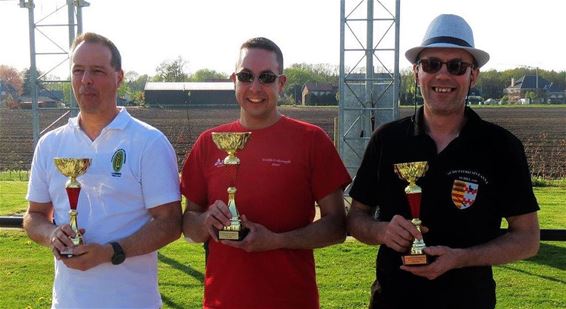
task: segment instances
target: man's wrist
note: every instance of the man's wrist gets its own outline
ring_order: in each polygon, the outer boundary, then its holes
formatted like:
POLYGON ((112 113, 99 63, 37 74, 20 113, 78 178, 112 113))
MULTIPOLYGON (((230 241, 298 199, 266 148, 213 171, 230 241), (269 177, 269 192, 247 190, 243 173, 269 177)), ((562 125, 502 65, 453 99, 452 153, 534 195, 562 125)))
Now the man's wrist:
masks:
POLYGON ((117 242, 111 242, 110 244, 112 248, 113 253, 111 257, 111 263, 114 265, 118 265, 124 262, 126 258, 125 252, 124 251, 121 245, 117 242))

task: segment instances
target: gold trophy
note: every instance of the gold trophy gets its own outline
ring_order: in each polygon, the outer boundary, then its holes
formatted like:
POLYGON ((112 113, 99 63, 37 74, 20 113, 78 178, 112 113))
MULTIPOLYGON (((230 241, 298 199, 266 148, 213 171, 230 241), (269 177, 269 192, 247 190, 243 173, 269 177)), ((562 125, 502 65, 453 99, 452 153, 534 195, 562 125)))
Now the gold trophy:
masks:
MULTIPOLYGON (((71 240, 75 246, 83 243, 82 235, 79 230, 77 222, 77 207, 81 186, 76 178, 79 176, 84 174, 91 164, 91 159, 85 158, 54 158, 54 162, 59 172, 65 176, 69 177, 65 185, 70 206, 69 217, 70 217, 69 224, 71 228, 75 233, 75 237, 72 237, 71 240)), ((68 248, 65 250, 59 253, 68 257, 73 257, 73 252, 72 248, 68 248)))
MULTIPOLYGON (((411 222, 420 232, 421 230, 420 210, 422 189, 416 183, 417 179, 424 175, 428 168, 428 162, 424 161, 420 161, 416 162, 411 162, 394 164, 395 171, 400 178, 410 183, 405 189, 405 191, 409 204, 412 218, 411 222)), ((409 255, 402 256, 403 265, 423 265, 428 264, 429 260, 427 255, 423 251, 426 246, 423 240, 414 239, 409 255)))
POLYGON ((240 216, 236 206, 235 198, 236 190, 235 183, 238 165, 240 164, 240 159, 235 156, 236 151, 243 149, 251 134, 251 132, 212 132, 212 139, 219 149, 227 152, 228 154, 223 161, 224 165, 229 169, 231 184, 227 189, 228 195, 228 201, 227 205, 231 215, 230 225, 224 227, 218 231, 218 239, 223 240, 242 240, 247 234, 249 230, 241 223, 240 216))

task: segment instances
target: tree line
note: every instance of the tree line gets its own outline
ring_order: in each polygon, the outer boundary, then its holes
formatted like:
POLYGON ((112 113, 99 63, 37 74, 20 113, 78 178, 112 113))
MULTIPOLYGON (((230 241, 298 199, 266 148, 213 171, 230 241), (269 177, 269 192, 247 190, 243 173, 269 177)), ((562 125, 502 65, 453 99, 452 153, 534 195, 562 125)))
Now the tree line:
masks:
MULTIPOLYGON (((119 90, 119 96, 136 105, 144 105, 143 90, 147 81, 164 82, 199 82, 229 80, 229 74, 208 69, 202 69, 192 73, 186 72, 187 61, 180 56, 175 59, 165 61, 156 67, 155 75, 139 74, 133 70, 125 73, 124 82, 119 90)), ((527 67, 519 67, 503 71, 491 70, 481 72, 474 93, 485 98, 501 99, 505 96, 504 89, 510 86, 512 78, 517 80, 526 75, 537 75, 552 83, 560 89, 566 89, 566 71, 551 71, 527 67)), ((287 85, 284 92, 283 101, 290 104, 299 103, 301 98, 303 86, 307 83, 326 83, 337 86, 339 78, 339 69, 337 65, 296 63, 285 69, 284 73, 287 77, 287 85)), ((20 72, 7 65, 0 65, 0 90, 4 89, 0 94, 0 105, 9 105, 10 101, 16 100, 14 93, 21 96, 31 96, 30 70, 26 69, 20 72), (13 91, 6 91, 9 87, 13 91)), ((415 94, 416 88, 411 68, 407 68, 400 71, 400 87, 399 96, 401 104, 413 104, 416 97, 415 94)), ((38 86, 43 89, 61 91, 64 95, 64 101, 68 103, 71 92, 70 83, 45 83, 40 81, 38 86)), ((51 81, 58 77, 49 77, 51 81)), ((39 76, 43 74, 39 72, 39 76)))

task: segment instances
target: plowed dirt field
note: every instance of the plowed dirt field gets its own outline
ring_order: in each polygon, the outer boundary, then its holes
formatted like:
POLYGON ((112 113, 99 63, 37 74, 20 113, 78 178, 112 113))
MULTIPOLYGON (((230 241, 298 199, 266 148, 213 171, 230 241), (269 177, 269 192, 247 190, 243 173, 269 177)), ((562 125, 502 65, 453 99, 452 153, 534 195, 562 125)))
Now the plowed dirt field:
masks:
MULTIPOLYGON (((524 143, 533 175, 547 177, 566 177, 566 107, 542 107, 496 108, 484 107, 475 109, 481 117, 504 127, 514 133, 524 143)), ((129 112, 135 117, 152 125, 164 132, 174 146, 180 162, 195 140, 202 131, 213 126, 238 118, 239 110, 235 108, 197 108, 185 110, 170 110, 135 108, 128 108, 129 112)), ((32 116, 31 111, 0 109, 0 170, 29 170, 33 152, 32 116)), ((280 107, 281 111, 288 116, 313 123, 321 127, 332 137, 334 118, 338 116, 338 109, 330 107, 311 107, 307 108, 291 107, 280 107)), ((62 115, 66 110, 40 110, 40 129, 45 128, 62 115)), ((400 114, 405 117, 414 111, 410 108, 402 108, 400 114)), ((68 117, 64 117, 54 127, 64 124, 68 117)))

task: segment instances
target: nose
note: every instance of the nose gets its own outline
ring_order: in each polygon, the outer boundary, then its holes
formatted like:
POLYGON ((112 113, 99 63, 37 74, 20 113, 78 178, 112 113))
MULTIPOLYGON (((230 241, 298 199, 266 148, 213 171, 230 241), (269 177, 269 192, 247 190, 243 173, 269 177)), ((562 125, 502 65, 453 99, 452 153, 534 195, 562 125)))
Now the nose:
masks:
POLYGON ((261 89, 261 84, 259 80, 259 78, 255 77, 251 83, 250 85, 250 89, 254 91, 257 91, 261 89))
POLYGON ((438 79, 443 79, 453 75, 449 73, 448 69, 448 65, 446 63, 442 63, 441 66, 440 70, 434 74, 435 78, 438 79))
POLYGON ((93 81, 91 75, 90 77, 91 73, 89 70, 85 70, 83 73, 81 80, 82 83, 85 84, 92 84, 93 81))

